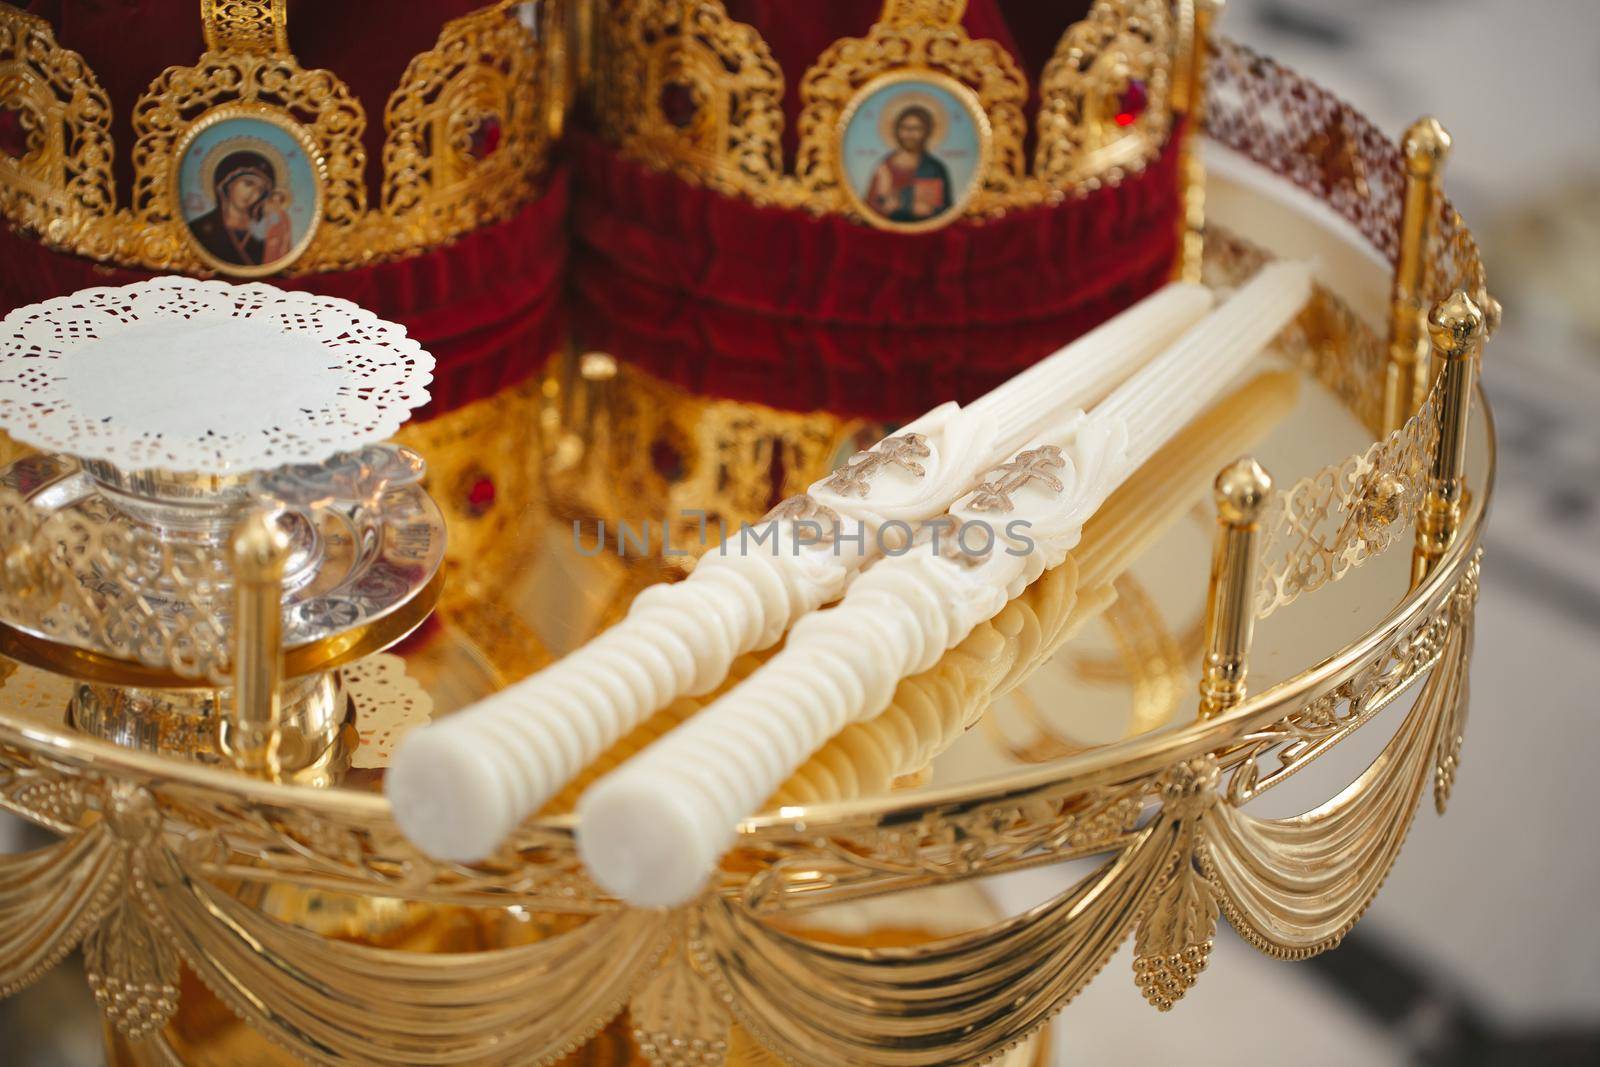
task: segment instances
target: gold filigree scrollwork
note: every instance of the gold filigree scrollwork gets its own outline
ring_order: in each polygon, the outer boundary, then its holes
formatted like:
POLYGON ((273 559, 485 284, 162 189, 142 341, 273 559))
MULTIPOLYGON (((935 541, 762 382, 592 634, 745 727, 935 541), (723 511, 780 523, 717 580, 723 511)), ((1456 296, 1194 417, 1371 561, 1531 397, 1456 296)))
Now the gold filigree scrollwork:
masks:
POLYGON ((541 108, 541 89, 550 80, 549 55, 535 43, 513 4, 505 3, 446 23, 434 48, 414 58, 387 106, 381 222, 372 224, 374 242, 400 247, 438 243, 455 234, 511 214, 534 193, 540 164, 550 149, 553 133, 549 117, 541 108), (379 227, 396 227, 403 236, 382 240, 379 227))
MULTIPOLYGON (((1314 285, 1310 301, 1274 342, 1274 349, 1297 365, 1328 390, 1376 437, 1383 435, 1382 425, 1386 344, 1348 304, 1326 286, 1314 285)), ((1207 225, 1203 281, 1214 287, 1229 288, 1242 284, 1274 258, 1263 249, 1213 222, 1207 225)))
POLYGON ((1271 59, 1235 42, 1221 38, 1215 42, 1208 72, 1205 107, 1206 131, 1213 138, 1259 162, 1323 199, 1338 191, 1329 203, 1390 260, 1396 255, 1402 176, 1399 150, 1371 122, 1330 93, 1271 59), (1320 132, 1346 146, 1364 164, 1363 192, 1342 180, 1342 170, 1329 168, 1329 157, 1316 137, 1320 132))
POLYGON ((204 38, 208 51, 230 51, 249 54, 287 53, 288 49, 287 30, 287 0, 201 0, 201 14, 204 38))
POLYGON ((799 149, 795 167, 796 184, 801 193, 793 201, 822 210, 850 210, 852 202, 842 186, 844 178, 836 145, 847 110, 867 84, 898 71, 932 72, 951 79, 974 96, 988 122, 991 139, 976 191, 966 205, 968 214, 987 215, 1001 209, 1026 175, 1023 147, 1025 124, 1022 107, 1027 97, 1027 82, 1009 53, 993 41, 970 39, 960 25, 929 20, 879 21, 864 38, 844 38, 832 44, 806 73, 801 84, 801 111, 798 119, 799 149))
POLYGON ((588 432, 590 456, 603 450, 605 461, 594 460, 553 472, 549 485, 558 507, 574 514, 606 517, 608 521, 645 519, 670 524, 673 546, 702 548, 714 544, 742 521, 754 521, 808 486, 832 467, 841 454, 880 439, 886 427, 825 412, 795 413, 691 394, 622 365, 614 389, 603 394, 604 433, 588 432))
MULTIPOLYGON (((768 901, 713 899, 698 915, 691 948, 701 972, 711 979, 742 1023, 769 1047, 798 1063, 952 1063, 992 1055, 1058 1010, 1136 927, 1134 977, 1152 1005, 1167 1009, 1192 986, 1208 960, 1219 914, 1226 914, 1253 944, 1276 957, 1299 958, 1333 946, 1360 916, 1395 860, 1423 790, 1458 733, 1469 627, 1478 571, 1474 562, 1440 603, 1351 680, 1350 699, 1366 716, 1424 673, 1432 672, 1412 710, 1373 766, 1333 800, 1300 817, 1272 820, 1245 815, 1239 807, 1282 778, 1263 780, 1234 754, 1192 757, 1132 785, 1122 796, 1136 803, 1122 825, 1134 826, 1141 796, 1159 799, 1159 813, 1137 828, 1098 837, 1089 850, 1115 852, 1113 859, 1061 897, 1006 923, 903 953, 840 949, 775 929, 754 911, 768 901), (905 987, 929 988, 959 973, 968 1030, 948 1029, 952 1003, 907 1001, 905 987), (904 1043, 891 1050, 869 1020, 887 1012, 902 1020, 919 1054, 903 1060, 904 1043), (1224 765, 1256 783, 1250 789, 1218 789, 1224 765), (1022 972, 1042 979, 1025 988, 1007 980, 1022 972), (804 974, 806 994, 793 995, 804 974)), ((939 819, 940 827, 967 827, 943 838, 976 870, 1002 870, 1018 853, 990 850, 1000 826, 993 808, 939 819)), ((812 836, 807 861, 813 869, 843 858, 877 865, 896 852, 888 837, 854 838, 812 836)), ((1326 745, 1300 746, 1298 730, 1316 729, 1320 697, 1275 738, 1298 768, 1328 749, 1360 721, 1325 735, 1326 745)), ((909 846, 907 856, 933 856, 926 841, 909 846)), ((883 828, 874 833, 907 835, 907 830, 883 828)))
POLYGON ((1208 805, 1178 868, 1141 927, 1134 974, 1152 1003, 1164 1010, 1191 985, 1209 950, 1219 908, 1245 939, 1271 957, 1301 959, 1337 945, 1364 913, 1395 861, 1430 777, 1438 781, 1458 752, 1466 700, 1465 675, 1470 655, 1471 620, 1477 593, 1478 564, 1476 558, 1438 608, 1357 677, 1260 736, 1250 758, 1235 768, 1227 793, 1208 805), (1319 756, 1387 703, 1425 668, 1429 678, 1390 742, 1356 781, 1329 801, 1300 816, 1263 820, 1245 813, 1239 806, 1319 756), (1281 746, 1282 770, 1262 778, 1258 762, 1263 749, 1281 746), (1352 709, 1345 717, 1331 710, 1343 701, 1352 709), (1194 863, 1205 879, 1194 878, 1194 863))
POLYGON ((617 39, 631 45, 606 49, 607 83, 597 88, 606 101, 601 120, 609 137, 631 144, 645 162, 703 179, 709 186, 728 192, 751 192, 759 202, 782 175, 781 146, 783 77, 765 42, 748 26, 732 21, 717 0, 665 0, 661 2, 619 3, 611 16, 617 39))
MULTIPOLYGON (((45 762, 9 745, 0 752, 0 803, 69 835, 45 851, 0 859, 0 943, 16 948, 0 961, 0 993, 16 991, 81 942, 107 1014, 127 1033, 150 1033, 170 1012, 180 958, 238 1014, 289 1051, 316 1064, 364 1062, 375 1048, 397 1061, 543 1063, 573 1048, 629 1003, 635 1027, 662 1064, 714 1062, 724 1051, 730 1013, 769 1048, 797 1064, 941 1065, 990 1058, 1044 1026, 1136 931, 1135 979, 1152 1003, 1164 1008, 1183 995, 1205 965, 1219 912, 1265 953, 1295 959, 1333 946, 1359 917, 1395 860, 1423 791, 1457 755, 1478 567, 1474 559, 1410 627, 1335 687, 1254 738, 1302 767, 1425 672, 1429 679, 1383 753, 1336 798, 1298 817, 1259 820, 1240 807, 1282 778, 1258 774, 1259 751, 1240 758, 1236 741, 1089 792, 1064 783, 1002 801, 929 810, 915 826, 869 820, 856 830, 765 832, 754 844, 773 853, 767 871, 853 867, 873 875, 875 889, 954 879, 1028 863, 1109 852, 1108 860, 1056 899, 984 929, 907 948, 848 948, 789 931, 761 913, 788 893, 712 894, 678 915, 611 909, 530 946, 440 957, 333 941, 261 913, 211 884, 263 866, 271 879, 451 900, 450 871, 392 852, 393 827, 353 812, 346 821, 278 810, 269 787, 219 803, 202 785, 108 781, 81 765, 45 762), (1328 694, 1363 711, 1321 733, 1328 694), (495 1011, 507 1024, 489 1035, 462 1020, 495 1011), (305 863, 297 870, 271 862, 289 843, 305 863), (364 872, 343 883, 331 876, 340 862, 364 872), (216 853, 238 849, 242 864, 218 863, 216 853)), ((546 899, 503 879, 501 902, 546 899)), ((495 900, 486 881, 471 900, 495 900)))
POLYGON ((535 196, 566 104, 560 17, 549 5, 505 0, 446 24, 434 49, 415 58, 389 103, 382 208, 367 210, 363 108, 333 71, 301 69, 286 46, 283 0, 204 0, 208 51, 192 66, 168 68, 133 105, 134 185, 130 207, 117 207, 112 173, 111 103, 80 55, 58 45, 48 22, 0 2, 0 96, 20 131, 21 155, 0 152, 0 212, 11 226, 54 248, 102 261, 153 270, 204 273, 219 264, 204 261, 189 239, 173 187, 183 140, 207 116, 255 114, 283 127, 305 143, 321 193, 319 220, 306 234, 304 251, 266 269, 275 274, 345 269, 428 250, 477 227, 505 219, 535 196))
POLYGON ((1303 768, 1387 707, 1419 675, 1434 668, 1442 654, 1446 637, 1461 620, 1455 607, 1448 602, 1416 628, 1398 637, 1383 653, 1356 676, 1326 692, 1283 720, 1241 736, 1235 750, 1236 765, 1231 773, 1227 791, 1229 802, 1240 806, 1303 768))
POLYGON ((232 670, 228 634, 215 593, 226 582, 227 561, 203 545, 160 538, 155 530, 112 521, 98 521, 79 511, 42 514, 13 490, 0 488, 0 536, 4 536, 4 581, 0 581, 0 619, 27 621, 28 629, 73 647, 223 685, 232 670), (167 597, 193 605, 192 611, 167 610, 167 597))
POLYGON ((1024 154, 1026 81, 1009 54, 994 41, 969 39, 961 25, 964 0, 891 0, 866 36, 835 41, 803 76, 794 173, 784 173, 782 152, 784 76, 754 28, 730 19, 721 0, 629 0, 614 5, 602 24, 607 76, 596 89, 601 128, 624 152, 651 166, 759 203, 841 213, 873 221, 844 181, 839 160, 841 131, 867 86, 897 77, 927 79, 966 99, 985 127, 974 194, 959 201, 949 217, 986 218, 1010 209, 1054 202, 1067 190, 1088 191, 1142 168, 1164 145, 1171 122, 1170 93, 1174 19, 1165 0, 1097 1, 1087 19, 1067 32, 1040 88, 1039 146, 1031 175, 1024 154))
MULTIPOLYGON (((1176 999, 1196 977, 1219 912, 1265 952, 1291 959, 1331 947, 1358 918, 1394 861, 1425 788, 1442 807, 1459 764, 1478 564, 1451 553, 1454 588, 1435 570, 1426 604, 1406 601, 1406 629, 1340 665, 1298 707, 1282 704, 1191 727, 1139 747, 1141 766, 1098 763, 1094 781, 1038 776, 1009 794, 936 807, 903 802, 900 817, 875 810, 756 827, 742 842, 762 873, 730 867, 722 891, 680 917, 626 912, 587 883, 566 828, 532 823, 493 861, 471 868, 430 862, 405 845, 380 799, 351 790, 311 791, 174 771, 150 781, 147 758, 85 740, 60 739, 44 754, 32 727, 0 713, 0 805, 66 837, 54 847, 0 861, 0 993, 15 992, 92 935, 89 956, 103 990, 139 991, 118 1021, 136 1031, 160 1023, 171 960, 139 949, 152 930, 253 1024, 312 1062, 351 1062, 380 1049, 392 1060, 416 1059, 418 1027, 454 1038, 427 1047, 430 1062, 492 1062, 500 1055, 441 1003, 490 1003, 513 1033, 513 1063, 557 1055, 626 1003, 656 1042, 692 1049, 695 1033, 714 1050, 721 1006, 794 1062, 928 1065, 987 1058, 1040 1027, 1136 930, 1135 979, 1158 1006, 1176 999), (259 913, 218 886, 244 881, 293 883, 331 891, 489 906, 513 904, 594 916, 551 940, 523 949, 430 958, 324 940, 259 913), (990 928, 906 950, 847 949, 786 931, 770 912, 1091 855, 1106 855, 1103 865, 1058 899, 990 928), (1350 736, 1424 676, 1423 689, 1380 756, 1333 799, 1291 819, 1257 819, 1245 805, 1350 736), (906 1021, 905 1039, 886 1048, 880 1023, 886 1012, 906 1021), (954 1033, 946 1022, 960 993, 971 1029, 954 1033), (264 1003, 295 1005, 299 1015, 250 1015, 264 1003), (526 1005, 560 1004, 559 1019, 532 1015, 526 1005), (307 988, 306 974, 333 975, 330 985, 307 988)), ((1328 344, 1332 331, 1365 327, 1329 314, 1322 326, 1291 334, 1285 349, 1359 413, 1365 410, 1357 364, 1367 350, 1328 344)), ((50 582, 54 558, 14 550, 32 540, 35 516, 0 507, 4 595, 37 598, 50 582)), ((1481 274, 1469 236, 1444 224, 1438 277, 1481 274)), ((732 461, 769 469, 771 430, 752 420, 732 461)), ((1397 510, 1402 489, 1377 483, 1357 498, 1370 522, 1397 510)), ((813 456, 838 445, 837 426, 815 422, 793 432, 813 456)), ((1314 306, 1343 308, 1320 289, 1314 306)), ((17 676, 0 660, 0 682, 17 676)))
POLYGON ((171 67, 159 75, 135 105, 133 113, 135 180, 132 211, 143 225, 115 228, 106 235, 114 244, 90 252, 98 258, 150 262, 189 273, 207 270, 185 237, 178 199, 173 193, 175 169, 182 163, 176 150, 186 131, 206 114, 224 106, 235 112, 257 111, 265 117, 290 119, 315 144, 321 192, 321 216, 317 232, 295 265, 302 269, 328 269, 348 255, 348 232, 366 212, 365 153, 361 139, 367 121, 361 103, 330 70, 303 70, 291 55, 207 51, 193 67, 171 67))
MULTIPOLYGON (((1207 82, 1206 131, 1211 137, 1299 185, 1337 211, 1392 262, 1397 258, 1405 165, 1399 147, 1349 104, 1287 67, 1236 42, 1220 38, 1215 41, 1207 82)), ((1451 203, 1441 200, 1437 237, 1428 259, 1424 303, 1430 305, 1460 288, 1476 299, 1486 292, 1482 261, 1475 243, 1451 203)))
POLYGON ((1083 183, 1088 188, 1118 182, 1126 171, 1140 169, 1166 141, 1171 125, 1172 18, 1167 0, 1132 0, 1126 3, 1097 0, 1085 18, 1067 30, 1042 74, 1034 175, 1057 187, 1083 183))
POLYGON ((78 53, 58 46, 49 22, 0 3, 0 110, 15 113, 23 150, 18 157, 0 151, 0 213, 20 230, 61 245, 76 241, 80 230, 116 210, 112 167, 111 106, 106 93, 78 53))
POLYGON ((1407 527, 1424 493, 1438 433, 1436 389, 1403 427, 1343 462, 1323 469, 1274 495, 1262 524, 1264 532, 1255 609, 1263 617, 1324 585, 1338 580, 1352 569, 1387 550, 1407 527))
POLYGON ((864 885, 905 889, 981 873, 997 872, 1039 862, 1046 855, 1058 860, 1121 848, 1137 839, 1136 825, 1150 787, 1143 781, 1127 786, 1093 791, 1066 799, 1039 798, 967 812, 939 812, 906 826, 874 827, 786 839, 774 838, 780 854, 744 887, 741 905, 753 912, 781 911, 828 899, 847 898, 864 885))
POLYGON ((967 0, 885 0, 880 21, 888 25, 953 26, 959 24, 967 5, 967 0))
MULTIPOLYGON (((1275 494, 1263 523, 1264 532, 1256 607, 1262 617, 1341 577, 1389 548, 1408 531, 1425 487, 1438 436, 1437 414, 1438 392, 1436 388, 1407 422, 1366 449, 1303 478, 1275 494)), ((1319 284, 1305 309, 1275 342, 1275 348, 1330 390, 1374 434, 1381 432, 1385 347, 1368 324, 1332 292, 1319 284)), ((1210 226, 1207 235, 1206 281, 1225 287, 1241 282, 1271 258, 1261 249, 1219 227, 1210 226)), ((1463 247, 1461 255, 1476 257, 1476 250, 1463 247)))
POLYGON ((1474 239, 1456 209, 1447 202, 1440 206, 1440 217, 1436 241, 1427 262, 1425 292, 1427 301, 1431 303, 1443 300, 1456 291, 1465 291, 1479 307, 1491 306, 1482 260, 1474 239))
POLYGON ((523 830, 492 860, 470 867, 431 861, 413 850, 390 821, 373 813, 313 813, 171 785, 162 788, 158 799, 176 822, 195 829, 181 853, 189 869, 202 876, 224 881, 318 885, 336 891, 385 896, 419 896, 445 903, 492 907, 513 904, 560 913, 601 914, 618 910, 619 906, 601 896, 587 877, 567 835, 534 829, 523 830))

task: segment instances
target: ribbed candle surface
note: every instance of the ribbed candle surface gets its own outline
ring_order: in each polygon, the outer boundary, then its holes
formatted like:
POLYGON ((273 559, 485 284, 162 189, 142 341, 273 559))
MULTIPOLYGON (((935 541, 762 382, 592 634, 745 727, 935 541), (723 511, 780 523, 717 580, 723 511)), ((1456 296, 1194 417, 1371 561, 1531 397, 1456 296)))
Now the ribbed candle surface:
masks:
POLYGON ((1001 511, 983 502, 983 492, 962 495, 950 512, 959 521, 1029 520, 1032 551, 992 551, 979 562, 951 558, 924 545, 876 563, 854 580, 840 604, 799 619, 780 653, 696 716, 592 787, 579 803, 579 848, 587 867, 604 888, 639 906, 680 905, 700 890, 730 843, 738 821, 752 812, 813 753, 846 726, 881 713, 901 679, 929 668, 1076 544, 1084 524, 1110 492, 1213 400, 1297 313, 1310 294, 1310 269, 1301 263, 1268 266, 1240 291, 1117 389, 1087 417, 1063 422, 988 480, 1012 498, 1001 511), (1037 449, 1060 448, 1060 465, 1040 466, 1037 449), (1015 472, 1032 468, 1041 474, 1019 478, 1015 472))
POLYGON ((1096 402, 1176 339, 1211 308, 1212 295, 1202 286, 1174 283, 964 408, 946 404, 896 433, 921 435, 927 450, 920 476, 886 463, 866 493, 838 491, 822 478, 808 490, 812 499, 867 531, 865 554, 825 546, 793 551, 795 526, 777 519, 779 551, 739 533, 705 554, 685 581, 645 589, 622 621, 545 670, 404 739, 385 778, 386 791, 402 829, 425 853, 448 860, 471 861, 486 857, 523 819, 537 811, 579 771, 646 718, 677 697, 707 692, 721 682, 737 656, 773 645, 796 620, 839 596, 876 547, 873 532, 890 519, 913 524, 941 515, 978 472, 995 463, 1062 410, 1096 402))

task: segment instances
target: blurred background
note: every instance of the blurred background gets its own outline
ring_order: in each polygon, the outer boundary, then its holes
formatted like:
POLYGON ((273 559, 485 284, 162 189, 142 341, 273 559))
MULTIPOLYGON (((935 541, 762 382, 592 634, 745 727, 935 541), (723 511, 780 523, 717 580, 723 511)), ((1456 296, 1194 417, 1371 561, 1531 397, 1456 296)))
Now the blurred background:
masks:
MULTIPOLYGON (((1403 1065, 1600 1064, 1600 850, 1595 847, 1592 776, 1600 763, 1596 694, 1600 692, 1600 4, 1593 0, 1230 0, 1221 29, 1333 88, 1394 135, 1420 114, 1438 115, 1456 138, 1445 186, 1483 245, 1492 290, 1505 306, 1505 324, 1486 355, 1484 376, 1500 428, 1500 474, 1486 551, 1465 761, 1448 818, 1419 817, 1402 858, 1368 916, 1339 950, 1293 966, 1272 962, 1223 930, 1208 974, 1169 1015, 1156 1016, 1129 979, 1128 949, 1107 968, 1124 979, 1093 982, 1056 1025, 1053 1059, 1058 1064, 1403 1065)), ((103 1062, 98 1017, 78 968, 63 965, 23 996, 0 1002, 0 1063, 14 1067, 82 1067, 103 1062)), ((1018 881, 1003 890, 1024 906, 1054 887, 1018 881)), ((25 847, 20 826, 0 821, 0 852, 25 847)))

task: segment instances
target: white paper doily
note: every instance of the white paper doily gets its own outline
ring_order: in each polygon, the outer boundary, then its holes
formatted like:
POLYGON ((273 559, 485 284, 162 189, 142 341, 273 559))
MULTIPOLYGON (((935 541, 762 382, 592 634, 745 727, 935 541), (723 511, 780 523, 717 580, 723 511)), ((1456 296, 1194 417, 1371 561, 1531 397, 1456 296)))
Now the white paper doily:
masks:
POLYGON ((0 323, 0 429, 32 446, 134 468, 230 475, 292 463, 309 463, 389 437, 427 400, 434 360, 398 324, 388 323, 347 300, 281 290, 259 283, 236 285, 171 276, 122 287, 94 288, 15 310, 0 323))
POLYGON ((360 768, 387 768, 396 746, 405 733, 430 721, 433 713, 433 700, 418 680, 408 675, 403 658, 389 653, 377 653, 341 667, 342 679, 355 711, 359 741, 351 755, 351 765, 360 768))

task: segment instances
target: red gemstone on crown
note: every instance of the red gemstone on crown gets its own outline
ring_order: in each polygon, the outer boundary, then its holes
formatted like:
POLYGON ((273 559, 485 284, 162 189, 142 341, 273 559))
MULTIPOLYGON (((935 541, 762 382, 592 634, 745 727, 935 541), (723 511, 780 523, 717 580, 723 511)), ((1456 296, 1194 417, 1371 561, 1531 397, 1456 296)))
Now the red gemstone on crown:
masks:
POLYGON ((494 503, 496 496, 495 482, 489 477, 485 475, 474 480, 470 486, 467 495, 468 510, 475 516, 485 514, 494 503))
POLYGON ((1114 117, 1115 124, 1120 127, 1127 127, 1137 120, 1148 107, 1148 91, 1145 81, 1138 79, 1130 79, 1120 98, 1118 111, 1114 117))
POLYGON ((699 110, 695 89, 692 85, 681 81, 669 81, 662 86, 658 101, 663 117, 676 128, 685 129, 693 123, 699 110))
POLYGON ((500 143, 503 128, 498 118, 491 115, 480 120, 473 130, 470 139, 469 152, 474 159, 483 160, 494 154, 500 143))

